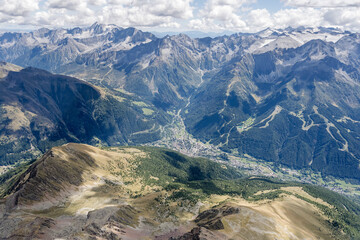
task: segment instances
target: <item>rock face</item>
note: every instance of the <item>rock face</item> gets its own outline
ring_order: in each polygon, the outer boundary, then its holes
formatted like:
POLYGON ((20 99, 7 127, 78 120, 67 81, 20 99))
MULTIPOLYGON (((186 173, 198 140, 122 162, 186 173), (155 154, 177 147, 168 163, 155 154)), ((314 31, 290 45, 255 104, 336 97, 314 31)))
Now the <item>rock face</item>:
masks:
POLYGON ((224 226, 220 218, 230 215, 234 214, 238 214, 240 210, 238 208, 230 207, 222 207, 224 208, 216 209, 211 209, 203 212, 199 214, 195 220, 195 224, 196 222, 199 227, 205 227, 206 229, 215 230, 219 230, 224 229, 224 226))
POLYGON ((314 198, 305 192, 305 185, 290 187, 291 183, 272 182, 253 178, 242 178, 238 171, 230 167, 226 170, 219 164, 203 158, 191 158, 166 149, 146 147, 114 147, 101 149, 87 145, 73 143, 53 148, 27 168, 0 185, 2 196, 0 200, 0 239, 148 239, 208 239, 341 239, 357 238, 360 233, 358 229, 360 206, 335 193, 324 190, 328 198, 314 198), (260 198, 265 191, 277 191, 286 185, 286 191, 279 197, 255 201, 254 197, 260 198), (194 178, 191 168, 203 174, 201 178, 194 178), (247 201, 242 195, 250 196, 247 201), (293 190, 299 195, 292 195, 293 190), (324 212, 331 213, 324 216, 324 212))
POLYGON ((199 227, 195 227, 197 228, 193 228, 189 233, 187 233, 180 237, 176 238, 171 238, 168 240, 212 240, 219 239, 218 237, 209 231, 204 228, 199 227))
MULTIPOLYGON (((6 33, 0 36, 0 59, 14 63, 23 67, 32 66, 43 68, 57 73, 68 74, 105 87, 119 89, 123 92, 136 95, 155 109, 164 113, 172 111, 181 116, 189 133, 200 141, 209 143, 228 152, 237 153, 241 156, 246 154, 259 159, 297 169, 311 169, 324 174, 343 178, 360 179, 359 159, 360 153, 358 148, 360 136, 360 100, 358 95, 360 83, 360 39, 359 34, 328 28, 289 28, 281 30, 268 29, 254 34, 237 34, 214 38, 193 39, 183 34, 161 38, 132 28, 125 29, 112 25, 95 24, 86 28, 50 30, 43 29, 29 33, 6 33)), ((120 143, 127 142, 123 140, 115 140, 120 143)), ((157 124, 153 129, 159 129, 157 124)))

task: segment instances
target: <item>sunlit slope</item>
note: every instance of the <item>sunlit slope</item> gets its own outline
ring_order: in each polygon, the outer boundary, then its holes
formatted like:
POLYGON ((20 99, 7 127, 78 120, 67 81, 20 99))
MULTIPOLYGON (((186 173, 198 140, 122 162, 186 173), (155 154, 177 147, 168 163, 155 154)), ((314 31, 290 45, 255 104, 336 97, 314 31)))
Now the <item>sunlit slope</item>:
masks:
POLYGON ((55 238, 73 238, 88 239, 88 237, 134 239, 192 239, 199 236, 209 239, 347 239, 358 236, 360 207, 341 196, 330 191, 305 185, 285 183, 270 179, 254 177, 246 177, 233 168, 200 158, 190 158, 173 151, 165 149, 145 147, 126 147, 101 149, 87 145, 71 143, 51 149, 40 159, 8 179, 1 178, 3 197, 0 207, 0 238, 20 238, 27 237, 44 239, 55 238))

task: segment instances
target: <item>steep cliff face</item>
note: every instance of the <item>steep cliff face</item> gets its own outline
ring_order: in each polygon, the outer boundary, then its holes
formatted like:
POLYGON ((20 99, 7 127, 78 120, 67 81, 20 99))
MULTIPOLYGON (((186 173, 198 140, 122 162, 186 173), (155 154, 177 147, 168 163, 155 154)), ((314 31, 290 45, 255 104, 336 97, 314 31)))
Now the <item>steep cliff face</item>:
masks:
POLYGON ((233 168, 204 159, 189 157, 167 149, 144 147, 126 147, 102 149, 86 145, 71 143, 52 149, 30 166, 1 185, 4 196, 0 203, 0 238, 35 238, 39 239, 68 238, 86 239, 91 238, 116 239, 231 239, 346 239, 359 236, 358 217, 360 207, 343 197, 328 190, 318 189, 314 196, 313 186, 290 184, 262 178, 245 178, 233 168))

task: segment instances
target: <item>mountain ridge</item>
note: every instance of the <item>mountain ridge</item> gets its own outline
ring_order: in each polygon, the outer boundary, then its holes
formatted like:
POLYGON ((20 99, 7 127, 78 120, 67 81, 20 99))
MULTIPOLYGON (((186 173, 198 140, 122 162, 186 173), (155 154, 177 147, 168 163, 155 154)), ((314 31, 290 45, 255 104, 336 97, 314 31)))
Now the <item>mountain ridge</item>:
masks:
POLYGON ((3 196, 0 202, 0 237, 6 238, 27 236, 40 239, 76 237, 82 239, 93 237, 109 239, 117 238, 130 239, 158 238, 165 239, 189 239, 201 236, 205 239, 219 239, 284 238, 304 239, 304 237, 326 239, 347 239, 358 236, 357 220, 360 207, 342 196, 330 191, 308 185, 281 182, 277 180, 259 177, 245 177, 234 168, 205 159, 188 157, 168 149, 148 147, 114 147, 100 149, 89 145, 69 143, 49 150, 45 155, 0 185, 3 196))
POLYGON ((0 82, 1 88, 0 104, 2 113, 1 118, 1 164, 8 164, 27 159, 31 159, 46 151, 53 146, 72 141, 79 142, 86 142, 94 144, 107 144, 114 145, 127 144, 131 142, 143 142, 147 139, 159 139, 158 133, 149 131, 162 121, 166 122, 166 118, 161 120, 161 112, 156 118, 156 122, 149 117, 153 112, 144 102, 142 106, 135 105, 137 99, 126 95, 118 96, 83 81, 74 78, 61 75, 54 75, 46 71, 28 67, 17 72, 10 71, 0 82))

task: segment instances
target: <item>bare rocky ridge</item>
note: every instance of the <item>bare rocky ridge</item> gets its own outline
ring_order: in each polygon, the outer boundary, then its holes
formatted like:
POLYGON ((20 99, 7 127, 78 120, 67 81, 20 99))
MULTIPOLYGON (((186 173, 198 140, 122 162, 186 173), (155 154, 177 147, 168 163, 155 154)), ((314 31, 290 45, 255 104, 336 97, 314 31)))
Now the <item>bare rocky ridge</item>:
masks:
MULTIPOLYGON (((230 168, 226 170, 220 165, 204 159, 192 159, 169 150, 143 147, 138 148, 128 147, 101 149, 86 145, 73 143, 53 148, 21 174, 8 181, 5 193, 6 197, 0 201, 0 239, 51 239, 55 238, 76 239, 98 238, 103 239, 265 239, 347 239, 346 235, 331 225, 319 206, 328 207, 332 212, 333 206, 307 195, 301 187, 288 188, 278 197, 256 201, 245 200, 240 194, 215 193, 195 196, 203 191, 198 189, 193 192, 189 186, 213 179, 219 181, 235 181, 241 176, 230 168), (204 177, 194 179, 191 171, 195 166, 204 173, 204 177), (189 180, 177 182, 167 171, 180 180, 182 176, 189 180), (207 174, 204 169, 212 169, 207 174), (161 165, 163 170, 156 171, 161 165)), ((254 197, 268 193, 259 191, 254 197)), ((246 181, 259 181, 254 178, 246 181)))

